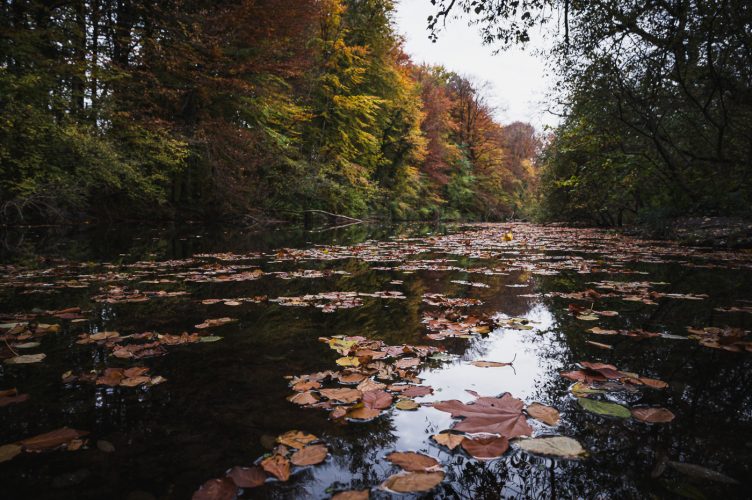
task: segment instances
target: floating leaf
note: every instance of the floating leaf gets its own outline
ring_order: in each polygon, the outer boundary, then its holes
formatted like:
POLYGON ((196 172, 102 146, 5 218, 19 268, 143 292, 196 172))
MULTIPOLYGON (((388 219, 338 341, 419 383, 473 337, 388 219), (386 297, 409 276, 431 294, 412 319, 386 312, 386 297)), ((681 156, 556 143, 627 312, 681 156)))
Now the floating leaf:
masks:
POLYGON ((387 392, 382 390, 375 390, 362 393, 362 401, 366 408, 377 409, 384 409, 390 407, 393 401, 393 396, 387 392))
POLYGON ((422 472, 431 470, 439 466, 439 462, 435 458, 416 452, 392 452, 386 456, 386 460, 400 467, 404 470, 410 472, 422 472))
POLYGON ((675 416, 672 412, 665 408, 647 407, 640 407, 636 408, 633 408, 631 412, 633 417, 638 420, 649 423, 667 423, 674 420, 675 416))
POLYGON ((606 344, 588 340, 587 339, 586 343, 602 349, 609 350, 613 349, 613 346, 606 344))
POLYGON ((278 454, 275 454, 261 461, 261 465, 264 470, 281 481, 287 481, 290 476, 290 461, 285 457, 278 454))
POLYGON ((511 366, 512 364, 511 362, 509 363, 490 361, 479 360, 471 362, 471 364, 477 367, 489 368, 490 367, 502 367, 511 366))
POLYGON ((307 446, 295 452, 290 459, 292 463, 297 466, 305 466, 318 464, 324 461, 328 453, 328 450, 326 446, 322 444, 313 445, 307 446))
POLYGON ((444 477, 444 472, 438 471, 433 472, 405 472, 393 475, 381 484, 382 488, 395 492, 402 493, 425 492, 431 490, 443 481, 444 477))
POLYGON ((533 431, 522 412, 524 406, 522 401, 506 393, 499 398, 487 397, 478 397, 472 404, 466 404, 457 400, 453 400, 434 403, 433 407, 438 410, 450 412, 453 418, 465 417, 463 420, 454 425, 454 429, 470 433, 477 433, 481 432, 498 434, 509 439, 517 436, 530 435, 533 431))
POLYGON ((593 394, 604 394, 605 391, 597 389, 592 388, 587 384, 582 382, 578 382, 573 384, 570 390, 576 397, 586 397, 593 394))
POLYGON ((38 342, 28 342, 24 343, 16 344, 12 347, 19 349, 29 349, 39 347, 41 344, 38 342))
POLYGON ((232 479, 236 486, 242 488, 253 488, 263 485, 267 478, 266 474, 262 468, 257 466, 247 467, 243 467, 235 466, 227 473, 228 477, 232 479))
POLYGON ((433 388, 429 386, 422 386, 412 385, 401 391, 401 395, 407 398, 421 397, 433 393, 433 388))
POLYGON ((668 383, 660 380, 643 377, 639 377, 639 381, 645 385, 654 389, 662 389, 668 387, 668 383))
POLYGON ((713 481, 728 484, 740 484, 737 480, 719 472, 694 464, 681 462, 669 461, 668 465, 681 473, 694 478, 713 481))
POLYGON ((336 493, 332 498, 332 500, 368 500, 370 495, 368 490, 352 490, 336 493))
POLYGON ((516 441, 516 445, 520 448, 530 453, 565 458, 575 458, 583 456, 587 454, 578 441, 568 437, 557 436, 545 437, 528 439, 524 439, 516 441))
POLYGON ((336 361, 337 365, 349 367, 348 366, 356 367, 360 366, 360 361, 358 357, 350 357, 346 356, 337 359, 336 361))
POLYGON ((33 354, 21 355, 10 358, 3 361, 7 364, 27 364, 36 363, 40 362, 46 358, 46 354, 42 353, 37 354, 33 354))
POLYGON ((277 437, 275 442, 296 449, 302 449, 319 438, 314 435, 295 430, 291 430, 277 437))
POLYGON ((420 406, 418 403, 411 399, 401 399, 396 403, 395 407, 400 410, 408 411, 417 410, 420 406))
POLYGON ((465 437, 465 436, 461 434, 457 434, 449 432, 443 432, 430 436, 439 444, 445 446, 452 450, 461 444, 465 437))
POLYGON ((617 335, 619 332, 616 330, 607 329, 603 329, 599 327, 594 327, 587 330, 590 332, 595 334, 604 335, 617 335))
POLYGON ((318 392, 323 396, 331 400, 338 401, 344 403, 351 403, 357 401, 362 397, 362 393, 356 389, 346 388, 335 388, 331 389, 322 389, 318 392))
POLYGON ((624 406, 615 403, 599 401, 585 398, 578 398, 578 402, 581 407, 587 411, 600 415, 621 418, 630 418, 631 414, 630 410, 624 406))
POLYGON ((220 340, 224 337, 218 336, 202 336, 199 341, 203 343, 207 343, 216 342, 220 340))
POLYGON ((78 430, 66 427, 62 428, 19 441, 26 451, 44 451, 51 450, 78 438, 88 434, 88 432, 78 430))
POLYGON ((306 392, 297 393, 287 398, 289 401, 299 405, 308 405, 316 403, 320 400, 318 398, 311 390, 306 392))
POLYGON ((509 440, 505 437, 490 437, 488 438, 465 438, 461 443, 462 448, 469 454, 475 458, 481 460, 489 460, 497 458, 504 454, 509 449, 509 440))
POLYGON ((21 453, 22 449, 21 445, 13 444, 8 444, 0 446, 0 463, 11 460, 16 456, 21 453))
POLYGON ((371 408, 366 407, 360 404, 346 411, 346 416, 349 418, 359 420, 370 420, 377 417, 381 414, 381 410, 377 409, 371 408))
POLYGON ((236 498, 237 494, 237 487, 230 478, 224 477, 226 478, 212 479, 204 483, 192 496, 192 500, 232 500, 236 498))
POLYGON ((558 424, 560 416, 559 412, 555 408, 536 403, 529 404, 526 409, 526 413, 533 418, 553 427, 558 424))

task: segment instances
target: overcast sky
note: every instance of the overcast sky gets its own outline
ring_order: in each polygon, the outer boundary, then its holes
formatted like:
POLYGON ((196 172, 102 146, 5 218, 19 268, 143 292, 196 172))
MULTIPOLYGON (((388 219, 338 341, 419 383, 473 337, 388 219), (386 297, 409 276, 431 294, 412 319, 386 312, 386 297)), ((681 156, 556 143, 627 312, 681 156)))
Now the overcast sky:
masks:
MULTIPOLYGON (((465 19, 451 20, 440 34, 436 44, 428 40, 427 17, 435 12, 429 0, 400 0, 396 17, 398 31, 406 37, 406 50, 416 63, 440 64, 452 71, 491 83, 493 100, 498 110, 495 116, 504 124, 516 121, 530 122, 539 130, 545 125, 556 125, 557 118, 545 112, 544 97, 552 81, 546 77, 545 62, 529 50, 513 49, 494 55, 492 47, 482 45, 480 36, 476 27, 468 26, 465 19)), ((534 38, 533 43, 539 45, 543 42, 534 38)))

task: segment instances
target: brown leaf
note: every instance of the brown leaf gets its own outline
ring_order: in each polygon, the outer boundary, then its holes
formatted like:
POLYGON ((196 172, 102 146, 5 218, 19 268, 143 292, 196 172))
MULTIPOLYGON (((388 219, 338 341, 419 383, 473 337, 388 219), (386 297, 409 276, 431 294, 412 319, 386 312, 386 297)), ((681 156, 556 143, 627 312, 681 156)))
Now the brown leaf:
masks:
POLYGON ((435 472, 405 472, 393 475, 382 483, 382 487, 391 491, 402 493, 421 492, 430 491, 444 480, 444 472, 440 471, 435 472))
POLYGON ((657 379, 648 378, 644 377, 639 377, 639 381, 645 385, 654 389, 662 389, 668 387, 668 383, 657 379))
POLYGON ((192 500, 232 500, 236 498, 237 494, 237 487, 230 478, 224 478, 212 479, 204 483, 192 496, 192 500))
POLYGON ((433 393, 433 388, 429 386, 423 386, 411 385, 401 392, 401 395, 408 398, 413 398, 428 395, 433 393))
POLYGON ((322 389, 318 392, 323 396, 331 400, 338 401, 344 403, 352 403, 359 400, 362 396, 362 393, 356 389, 346 388, 336 388, 334 389, 322 389))
POLYGON ((470 363, 477 367, 481 367, 485 368, 492 367, 502 367, 511 366, 513 363, 508 363, 492 361, 477 360, 470 363))
POLYGON ((290 461, 283 456, 275 454, 261 461, 262 468, 268 473, 274 476, 281 481, 287 481, 290 476, 290 461))
POLYGON ((266 481, 267 476, 263 469, 260 466, 244 467, 235 466, 226 474, 230 477, 237 487, 244 488, 252 488, 260 486, 266 481))
POLYGON ((381 410, 366 407, 361 404, 358 404, 352 408, 347 410, 346 415, 349 418, 360 420, 370 420, 377 417, 381 414, 381 410))
POLYGON ((301 449, 303 448, 312 442, 318 439, 315 435, 310 434, 295 430, 291 430, 277 437, 276 440, 279 443, 295 449, 301 449))
POLYGON ((336 493, 332 498, 332 500, 368 500, 370 495, 369 490, 352 490, 336 493))
POLYGON ((638 420, 649 423, 667 423, 672 421, 675 417, 673 413, 667 409, 663 408, 647 407, 640 407, 636 408, 632 408, 632 416, 638 420))
POLYGON ((310 391, 305 392, 297 393, 287 398, 289 401, 299 405, 310 405, 318 402, 318 398, 315 394, 310 391))
POLYGON ((490 437, 488 438, 477 438, 473 439, 465 438, 461 443, 462 448, 473 457, 480 460, 488 460, 497 458, 504 454, 509 449, 509 442, 507 438, 503 437, 490 437))
POLYGON ((434 458, 420 453, 412 452, 393 452, 386 456, 387 460, 396 465, 409 472, 419 472, 428 471, 439 466, 439 462, 434 458))
POLYGON ((151 381, 151 377, 147 376, 138 376, 136 377, 132 377, 124 379, 119 383, 120 386, 129 387, 133 387, 152 382, 151 381))
POLYGON ((0 446, 0 463, 11 460, 16 456, 22 452, 22 447, 16 444, 8 444, 0 446))
POLYGON ((558 424, 560 415, 558 411, 554 408, 537 403, 531 403, 526 409, 526 413, 533 418, 542 422, 548 425, 554 426, 558 424))
POLYGON ((439 444, 445 446, 452 450, 461 444, 461 442, 465 439, 464 435, 447 432, 443 432, 430 436, 439 444))
POLYGON ((65 427, 19 441, 26 451, 47 451, 58 447, 80 437, 88 434, 88 432, 65 427))
POLYGON ((326 446, 322 444, 317 444, 315 445, 307 446, 295 452, 291 457, 291 461, 294 465, 299 466, 315 465, 324 461, 328 453, 328 450, 326 446))
POLYGON ((498 398, 488 397, 478 397, 473 403, 467 404, 454 400, 439 402, 432 404, 435 409, 451 413, 453 418, 465 417, 463 420, 454 425, 455 430, 471 433, 477 433, 482 432, 498 434, 509 439, 519 436, 529 436, 533 431, 522 412, 523 402, 507 393, 498 398))
MULTIPOLYGON (((13 394, 15 395, 4 396, 0 397, 0 407, 4 407, 12 404, 16 404, 24 402, 28 400, 30 395, 26 394, 13 394)), ((2 391, 5 392, 7 391, 2 391)))
POLYGON ((390 407, 393 401, 392 395, 385 391, 381 390, 375 390, 371 391, 365 392, 362 395, 362 401, 366 408, 377 409, 384 409, 390 407))
POLYGON ((609 350, 613 349, 613 346, 612 346, 608 344, 587 340, 586 343, 602 349, 609 350))

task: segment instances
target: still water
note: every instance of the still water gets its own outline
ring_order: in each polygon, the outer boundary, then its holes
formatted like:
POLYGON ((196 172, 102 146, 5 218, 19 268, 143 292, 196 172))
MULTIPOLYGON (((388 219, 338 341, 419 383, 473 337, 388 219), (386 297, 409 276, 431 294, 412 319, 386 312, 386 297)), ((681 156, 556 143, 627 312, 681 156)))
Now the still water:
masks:
MULTIPOLYGON (((15 388, 29 399, 0 407, 0 444, 10 444, 64 427, 87 432, 85 436, 37 453, 26 448, 0 465, 2 498, 149 499, 189 499, 201 485, 236 466, 251 466, 274 449, 274 438, 294 429, 315 435, 329 448, 326 460, 316 466, 294 467, 287 482, 269 478, 262 486, 235 491, 243 498, 327 498, 344 490, 368 491, 372 499, 397 496, 379 485, 401 469, 385 459, 391 451, 416 451, 437 459, 444 479, 421 497, 435 498, 745 498, 752 483, 752 344, 746 333, 752 318, 752 254, 681 247, 665 242, 638 241, 603 231, 520 224, 435 226, 421 225, 386 226, 357 225, 342 229, 310 231, 293 227, 254 233, 235 228, 191 226, 158 230, 129 227, 67 231, 56 229, 15 231, 4 235, 0 273, 0 318, 5 334, 0 371, 0 391, 15 388), (460 447, 450 450, 430 437, 461 421, 430 403, 455 399, 468 403, 477 398, 467 390, 493 398, 507 392, 527 405, 536 402, 557 409, 561 417, 554 426, 529 418, 533 436, 567 436, 579 442, 588 454, 575 459, 526 453, 512 439, 510 449, 495 460, 477 460, 460 447), (315 405, 298 405, 287 399, 297 393, 290 386, 313 373, 364 373, 384 385, 405 382, 430 388, 432 393, 412 398, 418 409, 402 410, 391 404, 368 422, 334 417, 334 408, 358 403, 329 402, 314 388, 315 405), (381 341, 383 346, 428 346, 418 365, 382 381, 365 358, 351 370, 336 363, 344 355, 326 344, 335 335, 381 341), (669 423, 650 423, 585 411, 577 396, 634 408, 660 406, 675 416, 669 423), (573 380, 559 373, 582 372, 581 361, 610 364, 622 374, 590 385, 603 392, 573 395, 573 380), (102 379, 106 368, 149 368, 145 381, 131 387, 102 379), (637 375, 669 384, 661 390, 622 382, 637 375), (10 364, 9 358, 44 353, 40 362, 10 364), (494 368, 472 365, 479 360, 513 364, 494 368), (446 298, 470 298, 480 302, 449 302, 446 298), (120 350, 140 342, 152 347, 120 350), (206 320, 230 318, 226 325, 206 320)), ((329 378, 325 386, 344 387, 329 378)), ((389 386, 396 403, 400 392, 389 386)))

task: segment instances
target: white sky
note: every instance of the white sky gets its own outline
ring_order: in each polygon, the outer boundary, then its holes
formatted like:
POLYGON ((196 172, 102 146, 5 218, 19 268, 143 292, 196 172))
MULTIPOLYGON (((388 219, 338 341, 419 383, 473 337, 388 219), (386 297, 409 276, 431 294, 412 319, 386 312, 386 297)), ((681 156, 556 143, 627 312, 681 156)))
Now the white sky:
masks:
MULTIPOLYGON (((494 55, 492 46, 483 46, 477 27, 468 26, 465 19, 449 20, 440 33, 438 41, 434 44, 428 39, 427 16, 436 13, 429 0, 400 0, 395 18, 398 30, 406 39, 406 50, 415 63, 439 64, 462 75, 473 77, 477 80, 490 82, 493 101, 497 108, 496 118, 504 124, 516 121, 530 122, 540 131, 544 125, 556 126, 558 118, 545 112, 545 95, 553 80, 546 76, 546 67, 544 61, 533 53, 533 47, 524 50, 514 48, 494 55)), ((532 46, 543 44, 542 38, 535 40, 535 33, 531 33, 532 46)))

